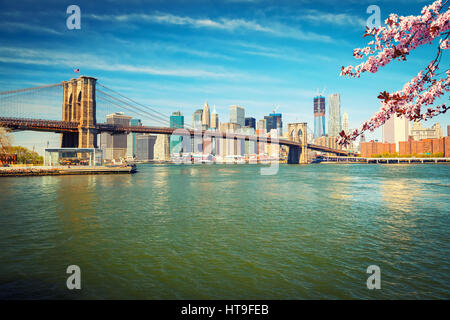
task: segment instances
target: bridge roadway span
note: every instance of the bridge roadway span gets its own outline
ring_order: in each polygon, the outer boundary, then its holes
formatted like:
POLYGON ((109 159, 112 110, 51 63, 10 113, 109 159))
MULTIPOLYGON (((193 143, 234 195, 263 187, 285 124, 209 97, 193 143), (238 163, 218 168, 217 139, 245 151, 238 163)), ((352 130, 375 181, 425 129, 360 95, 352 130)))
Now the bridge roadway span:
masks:
MULTIPOLYGON (((261 136, 252 136, 214 131, 184 129, 180 129, 165 127, 135 126, 122 126, 103 123, 97 123, 96 126, 98 133, 104 132, 108 132, 112 134, 117 133, 128 133, 132 132, 139 133, 166 134, 171 134, 176 130, 183 130, 193 136, 197 135, 205 137, 211 137, 233 139, 240 139, 258 142, 272 143, 272 138, 261 136)), ((9 128, 16 131, 27 130, 58 133, 71 132, 77 133, 79 129, 79 124, 75 122, 52 120, 17 118, 0 117, 0 127, 9 128)), ((317 151, 326 152, 347 156, 348 152, 343 150, 335 149, 313 144, 308 144, 308 149, 317 151)), ((276 144, 301 148, 301 143, 296 141, 284 139, 273 139, 273 143, 276 144)))

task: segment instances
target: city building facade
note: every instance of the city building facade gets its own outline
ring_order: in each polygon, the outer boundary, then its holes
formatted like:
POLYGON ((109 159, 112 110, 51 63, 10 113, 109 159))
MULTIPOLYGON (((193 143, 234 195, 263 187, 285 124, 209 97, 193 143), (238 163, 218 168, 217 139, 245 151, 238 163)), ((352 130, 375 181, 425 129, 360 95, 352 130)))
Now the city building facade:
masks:
POLYGON ((412 136, 413 140, 418 141, 422 140, 423 139, 432 139, 439 138, 443 137, 443 134, 442 129, 439 123, 434 124, 431 128, 425 128, 423 127, 421 122, 412 122, 410 130, 410 136, 412 136))
POLYGON ((210 128, 213 130, 218 130, 219 128, 219 116, 216 110, 215 105, 213 111, 211 114, 211 124, 210 128))
POLYGON ((260 120, 259 120, 257 124, 257 128, 255 129, 260 130, 265 133, 267 132, 267 123, 266 119, 262 119, 260 120))
MULTIPOLYGON (((104 132, 100 136, 100 147, 103 151, 103 158, 106 160, 119 160, 122 158, 126 158, 127 154, 127 134, 112 134, 104 132)), ((106 115, 106 123, 111 124, 125 126, 130 126, 130 124, 132 117, 126 115, 122 112, 117 112, 117 113, 106 115)))
POLYGON ((314 98, 314 137, 317 138, 325 135, 326 134, 325 129, 325 97, 321 96, 317 96, 315 97, 314 98))
POLYGON ((252 117, 246 117, 245 120, 245 127, 248 127, 252 128, 256 130, 256 119, 252 117))
POLYGON ((203 110, 201 109, 197 109, 193 114, 192 118, 193 118, 192 122, 192 126, 194 130, 201 130, 202 128, 202 118, 203 110))
MULTIPOLYGON (((136 139, 138 135, 141 135, 139 133, 135 133, 133 132, 128 134, 127 139, 127 155, 126 153, 127 158, 136 158, 137 148, 137 143, 136 139)), ((131 126, 142 126, 142 123, 140 119, 131 119, 130 122, 131 126)))
POLYGON ((211 120, 210 117, 210 111, 209 106, 207 101, 206 101, 203 109, 202 116, 202 129, 204 130, 208 130, 210 127, 211 120))
POLYGON ((382 141, 385 143, 395 143, 396 147, 395 151, 399 153, 399 141, 408 141, 409 137, 409 122, 407 118, 403 116, 392 115, 390 119, 388 119, 382 127, 382 141))
POLYGON ((280 113, 272 113, 268 115, 270 116, 265 116, 264 118, 266 121, 266 132, 269 133, 270 133, 272 129, 276 129, 278 132, 278 136, 282 136, 283 132, 282 127, 282 114, 280 113))
MULTIPOLYGON (((182 141, 183 137, 179 135, 171 135, 169 140, 170 146, 170 155, 183 152, 182 147, 182 141)), ((178 112, 173 112, 171 116, 170 117, 170 127, 173 128, 184 128, 184 117, 180 111, 176 111, 178 112)))
POLYGON ((235 123, 240 125, 240 127, 244 127, 245 125, 245 108, 242 108, 244 107, 234 105, 230 107, 230 121, 231 123, 235 123))
POLYGON ((142 134, 138 136, 137 136, 136 140, 137 146, 136 160, 143 161, 150 161, 154 159, 154 149, 157 136, 153 135, 147 134, 142 134))
POLYGON ((348 135, 350 131, 349 126, 349 122, 348 113, 346 112, 344 112, 342 119, 342 130, 348 135))
POLYGON ((331 94, 329 97, 329 110, 328 131, 328 135, 334 137, 338 137, 340 132, 342 131, 341 120, 341 111, 340 98, 340 94, 336 93, 338 94, 331 94))
POLYGON ((360 145, 361 153, 361 157, 372 157, 376 155, 391 154, 395 153, 396 147, 395 143, 376 142, 372 140, 373 141, 365 142, 361 142, 360 145))

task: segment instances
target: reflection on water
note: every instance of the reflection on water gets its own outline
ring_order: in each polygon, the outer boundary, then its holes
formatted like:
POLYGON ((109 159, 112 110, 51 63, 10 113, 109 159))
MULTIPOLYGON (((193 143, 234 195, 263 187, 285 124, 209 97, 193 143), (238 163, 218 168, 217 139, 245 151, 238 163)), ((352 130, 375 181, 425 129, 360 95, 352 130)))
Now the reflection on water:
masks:
POLYGON ((0 204, 4 209, 0 214, 0 297, 89 298, 208 299, 387 298, 448 298, 450 293, 449 256, 449 189, 450 167, 443 165, 391 166, 363 165, 314 165, 304 166, 282 165, 277 176, 261 176, 259 165, 140 165, 138 174, 59 177, 6 178, 0 180, 0 204), (65 268, 70 264, 80 265, 83 276, 83 291, 78 293, 67 292, 65 268), (366 287, 366 267, 372 264, 380 266, 382 273, 382 291, 369 291, 366 287))

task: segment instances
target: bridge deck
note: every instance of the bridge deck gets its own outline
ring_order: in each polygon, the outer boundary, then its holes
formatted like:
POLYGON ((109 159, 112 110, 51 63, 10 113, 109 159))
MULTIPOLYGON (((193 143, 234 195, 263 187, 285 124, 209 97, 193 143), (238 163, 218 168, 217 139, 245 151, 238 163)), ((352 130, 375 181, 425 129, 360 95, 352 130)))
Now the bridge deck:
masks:
MULTIPOLYGON (((183 135, 197 136, 205 138, 212 137, 230 139, 235 139, 283 145, 301 148, 302 144, 300 142, 284 139, 280 139, 262 136, 253 136, 231 133, 227 133, 219 131, 212 131, 184 129, 179 129, 164 127, 136 126, 122 126, 103 123, 99 123, 95 125, 98 133, 104 132, 115 133, 128 133, 132 132, 139 133, 164 134, 173 134, 176 130, 176 134, 183 135)), ((16 130, 29 130, 60 133, 69 132, 78 132, 80 125, 76 122, 72 122, 53 120, 14 118, 0 117, 0 126, 16 130)), ((323 146, 312 144, 307 144, 308 149, 324 152, 333 153, 341 155, 348 155, 347 151, 338 149, 334 149, 323 146)))

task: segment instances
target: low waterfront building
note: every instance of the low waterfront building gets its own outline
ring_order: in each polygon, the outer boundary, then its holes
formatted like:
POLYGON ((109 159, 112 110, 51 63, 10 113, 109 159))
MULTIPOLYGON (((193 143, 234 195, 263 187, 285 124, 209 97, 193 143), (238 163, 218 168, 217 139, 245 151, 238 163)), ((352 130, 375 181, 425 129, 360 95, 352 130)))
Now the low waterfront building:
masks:
POLYGON ((8 164, 13 164, 17 163, 17 155, 15 154, 0 154, 0 165, 6 165, 4 164, 10 165, 8 164))
POLYGON ((46 148, 44 155, 44 166, 78 166, 97 166, 102 165, 103 161, 102 150, 97 148, 46 148))
POLYGON ((417 141, 410 139, 407 141, 400 142, 400 148, 399 155, 403 156, 408 155, 436 155, 441 154, 445 157, 450 157, 450 137, 441 137, 443 138, 428 139, 424 139, 417 141))
POLYGON ((371 157, 375 155, 390 154, 397 154, 400 156, 406 156, 435 155, 439 155, 445 157, 450 157, 450 137, 442 137, 444 138, 424 139, 417 141, 410 139, 407 141, 399 141, 399 152, 396 151, 395 147, 395 143, 386 143, 370 141, 371 142, 361 142, 361 157, 371 157))
POLYGON ((372 140, 372 141, 367 142, 363 142, 359 145, 361 145, 361 157, 371 157, 376 155, 389 154, 394 154, 396 149, 396 147, 395 143, 391 143, 377 142, 372 140))

